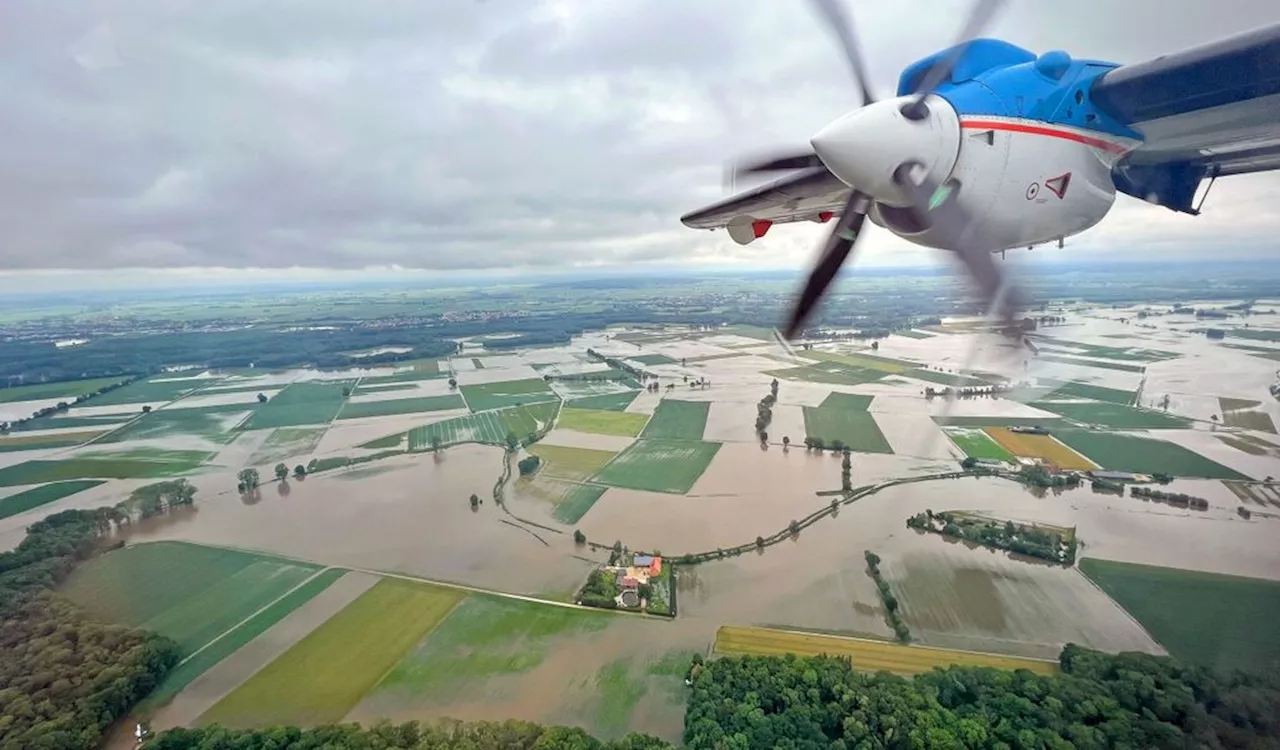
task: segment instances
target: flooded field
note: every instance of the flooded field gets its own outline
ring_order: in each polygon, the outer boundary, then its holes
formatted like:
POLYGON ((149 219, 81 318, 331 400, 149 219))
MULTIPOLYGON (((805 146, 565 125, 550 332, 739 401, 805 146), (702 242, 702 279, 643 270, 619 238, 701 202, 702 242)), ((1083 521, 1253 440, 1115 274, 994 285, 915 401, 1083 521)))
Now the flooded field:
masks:
MULTIPOLYGON (((1246 521, 1235 510, 1246 501, 1221 482, 1183 476, 1214 476, 1257 481, 1280 475, 1275 436, 1242 423, 1225 427, 1222 413, 1255 412, 1280 420, 1280 403, 1269 395, 1275 361, 1177 330, 1138 331, 1109 310, 1040 331, 1048 358, 1036 358, 970 332, 889 336, 874 353, 864 342, 817 343, 796 360, 766 342, 740 335, 615 329, 583 336, 566 346, 490 355, 480 347, 438 364, 445 376, 415 381, 391 366, 324 373, 303 370, 177 383, 150 382, 136 394, 171 393, 170 399, 77 406, 36 434, 102 433, 93 444, 0 451, 0 469, 12 476, 57 476, 50 463, 79 469, 166 451, 204 451, 208 457, 186 475, 199 489, 194 509, 134 523, 131 540, 179 540, 267 552, 319 565, 400 574, 567 602, 602 555, 572 541, 575 529, 597 543, 678 556, 748 545, 828 506, 841 489, 841 456, 806 449, 802 441, 817 428, 851 444, 851 486, 957 470, 963 452, 938 425, 952 419, 958 436, 993 429, 1022 455, 1084 455, 1079 468, 1169 467, 1178 478, 1162 489, 1206 498, 1210 509, 1200 512, 1091 490, 1035 490, 1002 478, 949 479, 896 486, 861 499, 772 547, 679 570, 679 616, 672 622, 608 615, 603 627, 520 635, 500 653, 520 666, 456 679, 437 671, 459 654, 425 640, 410 652, 421 662, 400 683, 373 688, 345 718, 516 718, 578 724, 606 737, 635 729, 678 738, 683 700, 673 655, 708 651, 720 626, 756 626, 891 639, 874 581, 865 572, 864 550, 876 552, 914 638, 927 645, 1052 659, 1068 640, 1103 649, 1161 652, 1162 647, 1077 569, 1040 564, 909 530, 904 520, 925 510, 978 512, 998 518, 1076 527, 1083 557, 1280 579, 1279 520, 1257 513, 1246 521), (845 383, 782 379, 763 446, 754 424, 774 371, 819 366, 859 368, 845 383), (584 354, 587 347, 636 361, 660 376, 656 393, 616 381, 556 380, 607 371, 584 354), (1011 397, 926 398, 923 389, 978 373, 1025 382, 1011 397), (340 418, 399 400, 464 398, 468 408, 340 418), (506 482, 500 507, 494 495, 511 440, 515 458, 540 453, 547 462, 537 474, 506 482), (1071 421, 1081 408, 1161 422, 1156 428, 1102 428, 1071 421), (323 467, 305 478, 274 482, 273 463, 311 465, 323 467), (237 470, 256 466, 264 481, 256 493, 236 493, 237 470), (1044 423, 1062 436, 1030 438, 1000 428, 1044 423), (133 420, 147 403, 155 411, 122 427, 76 419, 115 414, 133 420), (1127 459, 1099 446, 1126 445, 1143 460, 1127 459), (566 400, 576 401, 567 424, 553 424, 566 400), (447 430, 449 438, 435 451, 429 436, 447 430)), ((254 673, 253 662, 279 653, 328 616, 300 617, 355 585, 343 582, 298 611, 273 638, 229 657, 175 700, 163 722, 192 722, 254 673)), ((15 546, 27 525, 50 512, 116 503, 155 478, 117 473, 102 484, 0 520, 0 546, 15 546)), ((32 485, 0 488, 5 497, 32 485)))

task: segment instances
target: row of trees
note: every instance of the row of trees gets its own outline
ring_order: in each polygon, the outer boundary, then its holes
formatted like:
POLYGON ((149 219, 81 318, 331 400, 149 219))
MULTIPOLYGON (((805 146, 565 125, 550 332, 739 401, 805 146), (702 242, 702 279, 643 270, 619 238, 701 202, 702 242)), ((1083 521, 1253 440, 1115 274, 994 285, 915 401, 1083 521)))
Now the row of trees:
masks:
POLYGON ((1206 499, 1181 493, 1174 493, 1158 490, 1143 486, 1134 486, 1130 488, 1131 496, 1165 503, 1177 507, 1201 510, 1207 510, 1209 505, 1206 499))
MULTIPOLYGON (((39 421, 44 419, 68 411, 73 405, 81 405, 93 398, 125 386, 137 381, 142 376, 133 376, 112 384, 107 385, 88 393, 79 394, 71 401, 59 401, 56 405, 42 408, 33 412, 31 416, 11 421, 0 420, 0 434, 5 434, 12 431, 44 428, 49 426, 39 421)), ((144 407, 144 411, 149 411, 149 407, 144 407)), ((1 396, 4 390, 0 389, 1 396)))
MULTIPOLYGON (((50 590, 67 577, 78 564, 100 550, 120 506, 93 510, 70 510, 53 514, 29 526, 27 535, 14 551, 0 553, 0 747, 4 750, 52 749, 85 750, 99 746, 105 730, 152 690, 181 657, 175 642, 151 633, 94 621, 65 599, 53 595, 50 590)), ((186 491, 164 492, 156 490, 145 497, 186 498, 186 491)))
POLYGON ((366 729, 357 724, 332 725, 303 730, 296 727, 277 727, 259 730, 231 730, 216 726, 192 729, 171 729, 146 743, 147 750, 673 750, 669 743, 648 735, 633 733, 620 739, 604 742, 593 737, 580 728, 559 726, 547 727, 523 721, 465 723, 453 720, 443 720, 432 724, 413 722, 402 724, 380 723, 366 729))
POLYGON ((746 750, 750 748, 1028 748, 1276 748, 1280 725, 1280 674, 1219 676, 1205 669, 1184 666, 1168 658, 1138 653, 1107 654, 1068 644, 1060 654, 1061 674, 1049 675, 973 667, 940 668, 908 679, 883 672, 875 674, 856 671, 847 657, 750 657, 717 659, 698 666, 686 712, 684 739, 691 750, 746 750))
POLYGON ((886 613, 886 620, 893 630, 898 641, 905 643, 911 642, 911 638, 909 630, 901 618, 899 611, 899 604, 892 592, 888 583, 884 578, 879 568, 881 560, 874 552, 867 550, 863 553, 867 564, 867 573, 875 583, 886 613))
POLYGON ((771 422, 772 416, 772 406, 776 403, 779 386, 779 382, 776 378, 771 381, 770 392, 758 402, 758 412, 755 424, 756 431, 762 443, 767 443, 767 428, 771 422))

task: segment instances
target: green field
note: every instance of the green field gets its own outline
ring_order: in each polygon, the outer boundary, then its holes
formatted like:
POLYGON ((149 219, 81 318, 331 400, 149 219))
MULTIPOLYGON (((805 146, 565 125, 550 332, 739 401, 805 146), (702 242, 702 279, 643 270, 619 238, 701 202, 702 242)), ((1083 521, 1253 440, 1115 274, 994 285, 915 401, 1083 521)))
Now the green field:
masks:
POLYGON ((539 444, 528 447, 530 452, 540 457, 545 464, 538 471, 554 478, 576 480, 583 480, 594 474, 615 457, 616 453, 612 451, 577 448, 539 444))
POLYGON ((257 409, 244 426, 246 430, 264 429, 278 427, 327 424, 334 419, 345 402, 344 389, 350 389, 355 381, 326 381, 322 382, 306 382, 290 384, 257 409))
POLYGON ((646 438, 658 438, 700 440, 704 431, 711 403, 699 401, 695 402, 665 399, 660 402, 641 435, 646 438))
POLYGON ((982 430, 974 428, 949 427, 942 431, 969 457, 990 459, 1013 462, 1014 456, 982 430))
POLYGON ((39 486, 11 495, 0 497, 0 519, 7 518, 32 509, 51 503, 87 489, 103 484, 103 480, 72 480, 39 486))
POLYGON ((812 365, 767 371, 761 374, 784 380, 792 380, 840 385, 857 385, 879 381, 888 374, 882 370, 844 365, 837 362, 820 362, 812 365))
POLYGON ((338 419, 342 420, 349 419, 459 409, 466 408, 460 395, 442 395, 437 396, 357 402, 347 401, 341 410, 338 419))
POLYGON ((478 594, 469 596, 415 649, 385 675, 371 698, 400 700, 411 697, 417 702, 431 703, 432 698, 485 697, 487 682, 492 678, 526 672, 541 664, 548 654, 555 639, 604 630, 613 619, 608 613, 578 610, 478 594))
POLYGON ((340 721, 419 641, 445 618, 465 594, 451 589, 385 578, 265 667, 203 714, 197 722, 202 725, 218 723, 230 727, 262 727, 283 724, 309 726, 340 721))
POLYGON ((622 412, 629 406, 639 393, 639 391, 630 391, 621 393, 575 398, 568 401, 566 405, 578 409, 605 410, 622 412))
POLYGON ((418 384, 413 382, 394 382, 375 384, 368 383, 366 380, 362 379, 357 387, 354 389, 353 394, 362 394, 407 391, 415 391, 419 390, 418 384))
POLYGON ((268 556, 177 542, 152 542, 125 547, 94 558, 77 568, 61 589, 63 594, 105 620, 153 630, 176 640, 185 653, 191 653, 313 575, 319 566, 282 560, 268 556))
POLYGON ((720 444, 691 440, 651 439, 641 438, 620 453, 594 476, 593 482, 618 487, 681 494, 687 493, 705 470, 720 448, 720 444))
POLYGON ((571 487, 554 507, 552 515, 557 521, 566 524, 575 524, 589 511, 606 491, 605 487, 587 484, 578 484, 571 487))
POLYGON ((938 384, 955 387, 978 386, 989 385, 988 381, 980 378, 960 374, 939 372, 923 368, 917 368, 903 373, 905 376, 938 384))
POLYGON ((637 437, 644 428, 649 419, 649 415, 598 409, 587 409, 566 407, 561 412, 556 426, 588 433, 637 437))
POLYGON ((217 443, 227 443, 236 436, 232 429, 258 406, 257 402, 192 408, 175 408, 183 402, 178 402, 174 407, 159 409, 139 416, 127 424, 96 441, 98 443, 115 443, 136 440, 162 438, 179 435, 195 435, 217 443))
POLYGON ((822 350, 799 351, 797 355, 804 359, 810 359, 825 362, 833 362, 857 368, 871 369, 890 374, 901 374, 916 367, 915 363, 902 360, 898 360, 867 353, 847 354, 822 350))
POLYGON ((1145 366, 1097 360, 1085 359, 1042 352, 1035 355, 1038 360, 1057 363, 1137 373, 1145 372, 1145 366))
POLYGON ((262 466, 274 464, 285 459, 307 455, 312 452, 327 431, 329 427, 282 427, 274 430, 245 463, 249 466, 262 466))
POLYGON ((1050 342, 1047 346, 1051 349, 1058 349, 1064 347, 1080 351, 1071 353, 1100 358, 1133 361, 1157 361, 1177 358, 1183 355, 1176 352, 1146 349, 1135 347, 1113 347, 1102 345, 1072 341, 1055 337, 1036 334, 1034 338, 1041 342, 1050 342))
POLYGON ((664 354, 645 354, 627 358, 633 361, 646 365, 654 366, 659 365, 675 364, 678 361, 664 354))
POLYGON ((460 389, 471 411, 476 412, 555 400, 558 398, 545 381, 539 378, 469 385, 461 385, 460 389))
POLYGON ((39 484, 68 480, 97 478, 104 479, 153 478, 173 476, 190 471, 201 465, 211 455, 200 451, 170 451, 150 452, 154 457, 145 457, 147 452, 137 451, 110 456, 69 458, 61 460, 31 460, 23 463, 0 468, 0 486, 15 486, 39 484))
POLYGON ((870 412, 849 409, 822 407, 803 407, 805 426, 807 437, 821 439, 829 446, 833 440, 841 440, 851 451, 889 454, 894 452, 870 412))
POLYGON ((120 382, 123 377, 107 377, 94 379, 31 384, 0 388, 0 403, 8 403, 54 399, 63 399, 69 402, 73 401, 77 396, 86 395, 104 387, 120 382))
POLYGON ((200 675, 260 635, 321 592, 348 572, 343 569, 327 569, 315 575, 237 625, 183 661, 166 675, 163 681, 148 695, 140 708, 144 710, 161 706, 167 703, 200 675))
POLYGON ((1166 441, 1113 432, 1090 431, 1081 429, 1063 429, 1052 432, 1057 439, 1106 469, 1150 474, 1160 472, 1176 476, 1227 479, 1249 479, 1238 472, 1180 446, 1166 441))
POLYGON ((137 415, 134 413, 91 416, 69 416, 74 413, 74 409, 70 412, 58 413, 54 415, 32 420, 17 427, 13 431, 19 433, 41 430, 75 428, 82 428, 100 430, 116 428, 137 415))
POLYGON ((1021 401, 1037 401, 1048 397, 1059 398, 1080 398, 1123 405, 1132 405, 1136 396, 1136 392, 1076 382, 1042 380, 1042 385, 1038 386, 1025 396, 1020 394, 1015 399, 1021 401))
MULTIPOLYGON (((408 451, 419 451, 431 449, 432 436, 438 436, 444 446, 470 442, 475 442, 499 445, 503 443, 507 433, 499 413, 495 411, 459 417, 423 426, 412 428, 408 433, 408 451)), ((370 447, 370 443, 363 447, 370 447)))
POLYGON ((87 405, 97 406, 169 402, 200 388, 206 387, 219 381, 214 378, 195 378, 170 380, 161 376, 138 381, 93 398, 87 405))
POLYGON ((1176 658, 1186 663, 1203 665, 1221 670, 1239 669, 1249 671, 1264 669, 1280 661, 1280 639, 1276 638, 1275 623, 1280 620, 1280 582, 1275 581, 1085 558, 1080 561, 1080 570, 1137 619, 1148 632, 1176 658))
POLYGON ((1224 411, 1222 415, 1223 423, 1229 426, 1277 434, 1277 429, 1270 415, 1266 411, 1244 410, 1224 411))
POLYGON ((1192 424, 1189 419, 1163 412, 1132 407, 1114 403, 1083 403, 1038 401, 1027 404, 1031 407, 1058 414, 1074 421, 1118 428, 1141 429, 1186 429, 1192 424))
POLYGON ((828 408, 845 409, 859 411, 867 411, 875 396, 832 392, 824 399, 819 408, 828 408))
POLYGON ((428 370, 410 369, 401 371, 388 375, 362 377, 359 385, 366 388, 387 384, 399 384, 412 385, 414 381, 429 380, 446 378, 448 373, 439 371, 436 363, 432 360, 433 369, 428 370))
POLYGON ((68 447, 79 445, 103 434, 100 429, 81 432, 27 435, 19 435, 11 437, 0 437, 0 453, 68 447))

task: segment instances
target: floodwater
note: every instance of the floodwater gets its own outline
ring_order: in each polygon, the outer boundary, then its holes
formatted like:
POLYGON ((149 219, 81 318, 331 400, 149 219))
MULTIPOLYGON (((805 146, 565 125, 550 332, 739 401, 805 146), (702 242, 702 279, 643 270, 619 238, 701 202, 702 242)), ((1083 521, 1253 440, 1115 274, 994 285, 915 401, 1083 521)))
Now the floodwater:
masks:
MULTIPOLYGON (((848 386, 782 381, 769 432, 774 444, 761 448, 754 433, 755 405, 769 390, 769 371, 795 365, 757 354, 769 348, 737 335, 656 342, 639 348, 592 333, 568 347, 485 358, 486 369, 473 369, 467 356, 454 361, 463 384, 537 377, 533 362, 577 362, 587 346, 629 354, 663 352, 677 359, 726 352, 725 347, 759 345, 744 356, 653 369, 674 373, 674 390, 639 394, 626 411, 651 414, 663 397, 712 402, 704 437, 724 444, 687 496, 609 488, 579 522, 569 527, 552 520, 550 503, 516 481, 505 492, 511 514, 563 532, 522 525, 492 502, 492 489, 505 461, 501 448, 464 445, 262 487, 259 498, 243 499, 234 492, 235 469, 245 464, 272 431, 244 433, 217 454, 218 467, 192 477, 200 492, 195 510, 135 525, 136 539, 174 539, 258 549, 332 565, 400 572, 509 592, 561 596, 581 585, 593 554, 571 542, 575 526, 593 541, 678 556, 750 543, 829 505, 831 498, 816 493, 840 488, 840 457, 804 450, 803 406, 819 405, 832 391, 876 395, 869 410, 898 455, 853 455, 853 486, 954 469, 956 455, 932 416, 1053 417, 1008 399, 925 400, 919 383, 895 382, 848 386), (681 374, 709 377, 711 388, 689 389, 681 374), (473 492, 486 501, 475 513, 467 500, 473 492), (788 451, 777 444, 785 434, 794 442, 788 451)), ((679 617, 673 623, 620 616, 604 631, 556 641, 535 669, 493 680, 482 697, 464 695, 428 706, 387 703, 361 706, 350 718, 523 718, 547 722, 584 723, 598 670, 621 659, 639 660, 677 649, 707 650, 720 625, 764 625, 891 637, 874 584, 865 571, 864 550, 876 551, 915 638, 932 645, 1053 657, 1068 640, 1100 648, 1159 652, 1159 646, 1114 603, 1073 568, 1043 564, 909 530, 904 519, 928 509, 977 511, 999 518, 1077 527, 1082 556, 1280 579, 1279 520, 1237 517, 1238 499, 1218 481, 1178 480, 1168 489, 1208 498, 1210 510, 1194 511, 1081 489, 1044 491, 991 477, 899 485, 858 501, 773 547, 681 570, 678 589, 679 617)), ((1116 322, 1117 310, 1042 331, 1069 340, 1185 352, 1183 359, 1147 364, 1144 404, 1169 392, 1171 411, 1203 420, 1218 396, 1255 399, 1279 421, 1280 405, 1267 391, 1277 364, 1191 335, 1164 330, 1156 335, 1116 322)), ((886 338, 877 353, 957 369, 969 367, 1026 379, 1069 376, 1110 387, 1137 388, 1142 374, 1033 360, 1024 371, 1021 355, 976 334, 941 334, 926 339, 886 338)), ((435 412, 335 422, 311 455, 360 455, 359 443, 466 412, 435 412)), ((1280 475, 1280 459, 1246 454, 1220 442, 1202 421, 1190 429, 1139 433, 1173 441, 1250 476, 1280 475)), ((0 523, 0 546, 16 545, 26 525, 50 511, 114 502, 145 481, 113 482, 0 523)), ((633 714, 632 728, 678 738, 682 709, 650 692, 633 714)), ((632 439, 554 429, 546 444, 619 450, 632 439)), ((244 382, 281 383, 314 376, 295 371, 244 382)), ((422 396, 418 390, 360 393, 359 399, 422 396)), ((831 349, 858 353, 867 347, 840 343, 831 349)), ((423 381, 419 388, 440 389, 438 381, 423 381)))
POLYGON ((139 539, 173 539, 270 551, 330 565, 399 572, 517 593, 572 589, 585 574, 588 564, 571 556, 572 539, 545 531, 550 547, 525 531, 501 522, 508 517, 491 502, 491 491, 505 457, 501 449, 463 444, 437 454, 414 455, 378 462, 377 473, 367 472, 368 466, 321 474, 287 482, 287 494, 273 482, 263 483, 258 501, 246 501, 234 493, 200 498, 198 522, 172 522, 165 518, 153 525, 137 524, 132 536, 139 539), (477 513, 470 509, 468 498, 474 492, 487 500, 477 513))

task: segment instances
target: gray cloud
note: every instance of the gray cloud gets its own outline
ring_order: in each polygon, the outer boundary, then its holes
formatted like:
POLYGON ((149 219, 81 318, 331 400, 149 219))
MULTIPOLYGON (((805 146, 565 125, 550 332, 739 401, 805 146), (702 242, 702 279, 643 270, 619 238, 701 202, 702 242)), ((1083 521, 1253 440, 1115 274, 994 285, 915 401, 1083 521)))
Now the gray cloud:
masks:
MULTIPOLYGON (((0 9, 0 267, 11 269, 158 267, 358 268, 395 265, 440 270, 676 261, 792 265, 810 256, 822 227, 793 227, 743 249, 721 234, 694 232, 677 224, 680 213, 719 197, 722 161, 749 149, 805 142, 816 129, 858 101, 832 41, 800 2, 588 0, 437 0, 429 2, 106 0, 73 14, 42 0, 9 0, 0 9)), ((1272 0, 1230 0, 1232 12, 1186 0, 1012 2, 992 33, 1036 50, 1055 48, 1118 61, 1139 60, 1278 20, 1272 0)), ((1240 178, 1208 215, 1187 223, 1163 210, 1127 202, 1103 225, 1078 239, 1081 252, 1183 248, 1229 231, 1234 246, 1253 248, 1280 227, 1261 201, 1277 194, 1277 181, 1269 176, 1240 178)), ((857 8, 875 91, 889 94, 903 65, 949 44, 970 3, 960 0, 903 0, 857 8)), ((935 256, 879 231, 869 237, 866 262, 926 262, 935 256)))

